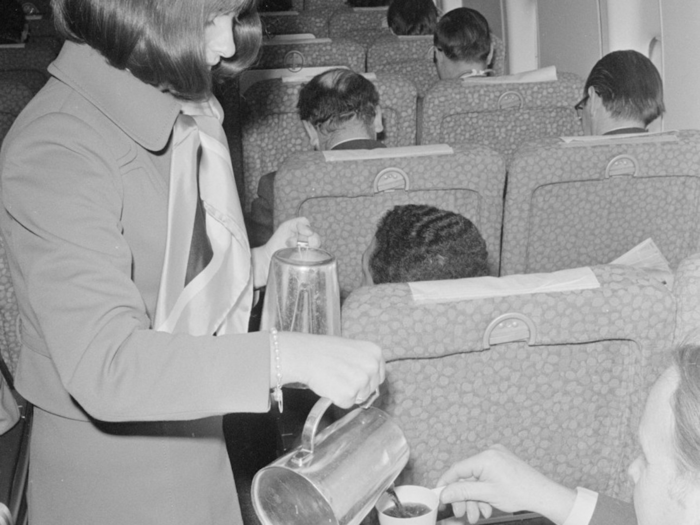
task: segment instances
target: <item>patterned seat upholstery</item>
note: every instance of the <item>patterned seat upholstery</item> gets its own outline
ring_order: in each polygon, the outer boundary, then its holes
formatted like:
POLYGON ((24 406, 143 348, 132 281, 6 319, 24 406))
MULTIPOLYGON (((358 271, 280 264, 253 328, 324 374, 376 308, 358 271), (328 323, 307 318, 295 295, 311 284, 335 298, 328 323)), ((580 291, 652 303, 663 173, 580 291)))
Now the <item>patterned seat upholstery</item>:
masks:
POLYGON ((452 145, 452 154, 438 154, 433 148, 417 147, 365 152, 332 152, 351 154, 352 160, 327 162, 322 152, 302 153, 289 157, 280 168, 275 179, 274 225, 293 217, 306 216, 324 241, 324 247, 337 258, 341 292, 345 294, 359 286, 361 281, 361 256, 373 237, 380 216, 397 204, 428 204, 459 213, 473 221, 486 241, 489 254, 489 265, 494 275, 498 270, 505 165, 501 156, 484 146, 452 145), (381 191, 382 183, 374 184, 377 178, 383 176, 401 183, 398 188, 390 187, 390 191, 381 191), (378 154, 384 158, 362 158, 367 153, 374 157, 378 154), (408 191, 404 189, 403 177, 407 180, 408 191))
MULTIPOLYGON (((423 97, 428 90, 439 81, 433 58, 433 36, 398 36, 393 35, 376 40, 367 51, 367 71, 378 71, 402 74, 413 80, 418 89, 419 97, 423 97)), ((505 46, 502 40, 494 35, 493 39, 495 48, 493 63, 494 74, 498 76, 504 75, 506 70, 505 53, 505 46)))
MULTIPOLYGON (((409 463, 396 482, 433 486, 450 465, 500 442, 536 468, 566 486, 584 486, 628 501, 631 495, 625 468, 637 454, 636 431, 647 390, 667 363, 667 351, 673 334, 675 307, 671 291, 641 270, 620 266, 598 266, 592 268, 601 288, 563 292, 535 293, 424 304, 415 303, 409 284, 392 284, 358 288, 346 299, 342 309, 343 336, 374 341, 383 349, 388 371, 377 406, 387 411, 403 429, 411 450, 409 463)), ((459 280, 467 288, 488 278, 459 280)))
POLYGON ((674 344, 681 344, 689 339, 696 343, 700 343, 700 252, 687 257, 679 264, 674 276, 673 291, 677 304, 676 328, 674 338, 674 344))
POLYGON ((6 70, 27 69, 36 69, 47 75, 46 68, 56 57, 62 44, 58 39, 51 37, 32 38, 27 43, 24 48, 6 48, 0 49, 0 71, 6 70))
POLYGON ((346 0, 304 0, 304 10, 312 10, 324 8, 328 8, 343 9, 347 8, 346 0))
POLYGON ((377 7, 375 8, 351 8, 339 9, 334 12, 328 21, 329 35, 333 38, 346 38, 351 39, 363 45, 366 49, 370 47, 379 39, 393 35, 387 24, 387 7, 377 7))
POLYGON ((0 70, 0 83, 7 81, 20 83, 26 86, 34 95, 44 86, 48 79, 48 75, 35 69, 12 69, 10 70, 0 70))
POLYGON ((0 72, 0 111, 16 115, 18 115, 26 105, 32 98, 34 94, 29 87, 19 81, 6 79, 0 72))
MULTIPOLYGON (((243 166, 245 185, 244 199, 245 209, 249 211, 250 204, 257 194, 258 181, 262 175, 276 170, 283 160, 292 153, 311 150, 307 136, 299 119, 296 107, 301 83, 286 83, 279 80, 267 80, 257 83, 254 89, 249 89, 244 95, 242 106, 245 112, 242 116, 243 166)), ((416 123, 416 95, 415 86, 409 81, 400 76, 384 74, 369 77, 374 82, 379 94, 384 122, 384 143, 389 147, 415 145, 416 123)))
POLYGON ((296 11, 265 13, 260 13, 260 16, 262 24, 263 34, 267 35, 308 33, 312 34, 318 38, 323 38, 328 37, 328 20, 333 10, 323 9, 297 12, 296 11))
POLYGON ((505 202, 501 274, 544 272, 584 265, 608 263, 647 238, 652 238, 673 269, 686 257, 700 250, 700 146, 700 131, 691 130, 623 139, 606 137, 596 142, 565 143, 559 139, 548 139, 524 146, 516 155, 509 167, 508 186, 505 202))
MULTIPOLYGON (((9 266, 6 253, 4 240, 0 235, 0 350, 3 359, 12 373, 15 372, 21 346, 19 332, 19 311, 14 290, 9 271, 9 266)), ((0 110, 0 129, 3 125, 3 114, 0 110)))
POLYGON ((297 70, 307 67, 316 67, 345 66, 357 72, 364 72, 365 66, 365 51, 363 46, 351 40, 337 39, 333 40, 325 39, 314 39, 288 42, 282 43, 266 42, 262 49, 260 57, 254 68, 264 69, 287 68, 297 70))
POLYGON ((486 144, 500 152, 509 159, 522 143, 550 136, 580 135, 582 130, 573 107, 580 98, 584 83, 579 76, 568 73, 558 73, 558 80, 553 82, 493 84, 456 80, 440 81, 429 90, 424 99, 420 118, 421 134, 420 143, 427 144, 449 141, 465 141, 486 144))

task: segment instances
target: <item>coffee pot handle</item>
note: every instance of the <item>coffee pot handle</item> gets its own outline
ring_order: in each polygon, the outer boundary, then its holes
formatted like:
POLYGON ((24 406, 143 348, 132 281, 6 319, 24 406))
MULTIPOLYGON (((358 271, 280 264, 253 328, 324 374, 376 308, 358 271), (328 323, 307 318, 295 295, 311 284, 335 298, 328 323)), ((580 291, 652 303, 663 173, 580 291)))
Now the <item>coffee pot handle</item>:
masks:
MULTIPOLYGON (((321 418, 332 403, 331 399, 322 396, 314 405, 308 415, 302 431, 301 444, 298 451, 292 456, 291 461, 298 466, 308 463, 313 456, 315 438, 321 418)), ((367 409, 376 400, 379 394, 379 390, 376 390, 369 398, 360 404, 360 408, 367 409)))

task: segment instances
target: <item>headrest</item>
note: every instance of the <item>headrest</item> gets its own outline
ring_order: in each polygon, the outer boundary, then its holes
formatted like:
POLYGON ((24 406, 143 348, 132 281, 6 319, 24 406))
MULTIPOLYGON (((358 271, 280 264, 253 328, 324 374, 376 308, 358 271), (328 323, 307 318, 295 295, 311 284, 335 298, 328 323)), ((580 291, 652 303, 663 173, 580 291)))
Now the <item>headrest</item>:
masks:
POLYGON ((528 83, 549 82, 558 81, 556 66, 550 66, 544 68, 510 75, 483 77, 468 77, 462 81, 466 83, 493 84, 528 83))
POLYGON ((483 298, 541 293, 564 292, 600 288, 600 283, 590 267, 583 267, 548 273, 511 275, 502 277, 483 277, 436 281, 428 281, 408 283, 415 304, 429 304, 462 301, 483 298))
POLYGON ((323 152, 324 158, 326 162, 336 162, 361 160, 394 158, 399 157, 413 157, 443 155, 450 155, 454 154, 454 150, 449 146, 445 144, 433 144, 429 145, 412 146, 389 148, 378 148, 370 150, 331 150, 323 152))
POLYGON ((268 46, 273 45, 292 44, 323 44, 332 42, 332 40, 328 38, 316 38, 312 33, 301 33, 297 34, 286 34, 274 35, 264 40, 263 44, 268 46))
POLYGON ((298 16, 300 12, 296 11, 270 11, 266 12, 260 12, 259 15, 264 17, 267 16, 298 16))
POLYGON ((666 131, 664 132, 623 134, 611 135, 560 137, 562 147, 586 147, 596 145, 631 144, 652 143, 678 142, 677 131, 666 131))

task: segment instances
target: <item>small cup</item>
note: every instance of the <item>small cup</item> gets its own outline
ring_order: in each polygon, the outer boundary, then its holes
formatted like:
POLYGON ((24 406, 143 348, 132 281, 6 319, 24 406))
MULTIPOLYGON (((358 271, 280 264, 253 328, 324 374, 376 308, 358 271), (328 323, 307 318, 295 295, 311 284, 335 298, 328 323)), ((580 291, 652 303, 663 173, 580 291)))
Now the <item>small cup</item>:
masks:
POLYGON ((396 493, 399 499, 404 505, 411 504, 423 504, 429 508, 430 512, 420 516, 409 518, 399 518, 390 516, 384 513, 384 511, 394 506, 394 501, 386 492, 381 496, 376 506, 380 525, 435 525, 436 523, 439 501, 439 497, 437 493, 430 489, 425 487, 412 485, 396 486, 396 493))

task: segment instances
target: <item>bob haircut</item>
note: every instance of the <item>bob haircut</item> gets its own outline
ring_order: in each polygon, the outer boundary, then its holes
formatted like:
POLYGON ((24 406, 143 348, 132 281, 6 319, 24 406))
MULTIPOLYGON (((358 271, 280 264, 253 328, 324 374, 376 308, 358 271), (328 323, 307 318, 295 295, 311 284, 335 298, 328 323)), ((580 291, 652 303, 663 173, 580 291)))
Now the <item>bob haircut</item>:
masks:
POLYGON ((462 61, 474 61, 487 62, 491 48, 491 35, 488 23, 484 16, 476 10, 468 8, 456 8, 443 15, 438 24, 434 37, 434 45, 443 52, 448 59, 462 61))
POLYGON ((646 127, 665 111, 662 80, 658 71, 652 62, 639 52, 632 50, 624 50, 609 53, 599 60, 592 69, 589 75, 584 88, 584 94, 588 93, 591 86, 601 98, 604 106, 614 118, 630 118, 642 121, 646 127))
POLYGON ((231 76, 240 72, 254 62, 260 49, 262 38, 260 22, 255 6, 255 0, 52 0, 55 24, 60 34, 69 40, 89 45, 103 55, 112 66, 120 70, 127 69, 138 79, 148 84, 168 90, 176 96, 186 99, 200 99, 210 95, 212 88, 212 69, 206 62, 205 39, 205 27, 216 15, 234 13, 234 40, 237 49, 233 57, 223 60, 214 70, 214 76, 231 76))
POLYGON ((367 126, 372 126, 379 102, 379 95, 374 84, 363 76, 351 70, 338 68, 327 71, 315 76, 301 88, 297 105, 300 119, 308 122, 315 127, 320 128, 327 132, 332 132, 342 127, 344 123, 356 117, 367 126))
POLYGON ((393 0, 389 6, 387 13, 387 17, 388 25, 395 35, 434 35, 437 26, 438 12, 433 0, 393 0))
POLYGON ((487 254, 486 244, 476 226, 467 218, 459 214, 426 205, 403 205, 394 207, 380 219, 375 236, 375 250, 369 255, 368 265, 374 284, 393 283, 478 277, 488 275, 487 254))

